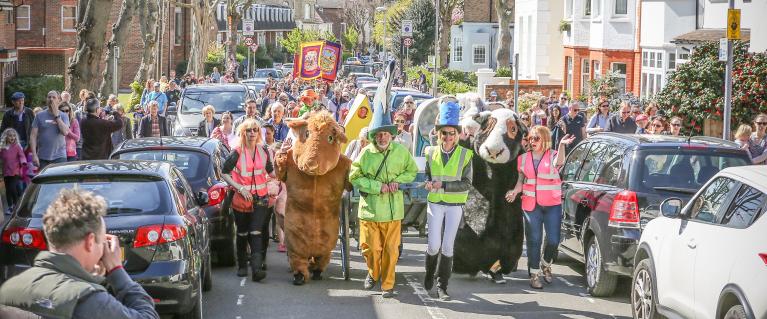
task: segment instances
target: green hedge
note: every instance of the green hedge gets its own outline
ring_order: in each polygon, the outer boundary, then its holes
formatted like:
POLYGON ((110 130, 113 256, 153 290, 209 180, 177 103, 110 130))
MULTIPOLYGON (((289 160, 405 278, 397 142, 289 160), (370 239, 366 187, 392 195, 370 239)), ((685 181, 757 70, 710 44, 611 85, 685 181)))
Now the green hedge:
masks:
POLYGON ((10 105, 10 96, 15 92, 22 92, 26 95, 25 103, 28 107, 32 108, 45 105, 46 101, 47 93, 52 90, 61 91, 64 89, 64 80, 62 75, 44 75, 42 76, 31 76, 17 77, 9 81, 5 87, 6 98, 7 105, 10 105))
MULTIPOLYGON (((438 79, 439 93, 453 95, 473 91, 476 89, 476 77, 473 78, 473 84, 472 81, 472 77, 461 71, 453 70, 441 70, 438 79)), ((433 79, 433 74, 426 68, 422 66, 417 66, 406 69, 407 79, 418 79, 418 70, 421 70, 426 76, 428 86, 431 87, 433 79)))

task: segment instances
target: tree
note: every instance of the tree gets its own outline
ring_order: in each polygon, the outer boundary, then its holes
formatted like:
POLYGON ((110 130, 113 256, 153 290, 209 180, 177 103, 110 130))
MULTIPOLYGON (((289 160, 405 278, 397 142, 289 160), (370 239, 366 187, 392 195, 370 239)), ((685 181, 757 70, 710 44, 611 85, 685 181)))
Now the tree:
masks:
POLYGON ((76 50, 67 68, 68 83, 66 90, 70 92, 77 92, 83 89, 93 90, 97 85, 100 64, 105 46, 105 37, 109 16, 112 4, 112 0, 78 0, 77 4, 78 12, 76 50))
POLYGON ((228 46, 226 68, 228 72, 233 72, 236 79, 238 75, 237 68, 238 65, 236 55, 238 29, 244 10, 250 9, 252 7, 254 0, 227 0, 227 25, 229 32, 228 31, 227 48, 228 46))
POLYGON ((186 72, 193 72, 196 74, 205 74, 205 62, 211 42, 210 34, 211 27, 216 27, 215 15, 217 6, 222 0, 191 0, 189 4, 177 1, 173 1, 175 6, 190 9, 191 13, 191 37, 190 50, 186 72))
MULTIPOLYGON (((407 55, 414 65, 418 65, 426 62, 429 55, 433 53, 435 34, 435 10, 433 2, 429 0, 414 0, 402 15, 402 19, 397 19, 392 21, 392 29, 396 30, 400 30, 401 26, 401 21, 405 19, 413 21, 413 40, 407 55)), ((392 50, 397 57, 401 60, 405 59, 403 47, 403 39, 398 31, 393 34, 392 46, 392 50)))
MULTIPOLYGON (((449 61, 448 57, 449 53, 450 36, 450 32, 452 24, 452 15, 455 8, 463 6, 465 0, 440 0, 440 12, 439 17, 440 21, 439 23, 440 27, 438 31, 439 36, 439 40, 438 40, 440 52, 439 59, 440 68, 447 68, 449 61)), ((505 0, 509 2, 514 0, 505 0)))
POLYGON ((158 17, 159 9, 159 3, 153 0, 138 0, 138 14, 141 37, 143 45, 143 49, 141 63, 134 78, 135 82, 144 83, 149 77, 149 72, 154 64, 156 56, 155 46, 157 42, 157 35, 159 31, 158 17))
POLYGON ((120 46, 126 49, 126 39, 129 32, 131 22, 137 8, 137 0, 123 0, 117 21, 112 26, 112 34, 111 38, 107 44, 107 49, 105 61, 105 67, 102 73, 102 82, 99 91, 103 97, 113 93, 117 93, 112 91, 113 87, 113 72, 115 68, 112 65, 119 66, 122 55, 118 56, 117 61, 113 61, 115 52, 115 47, 120 46))
POLYGON ((347 27, 342 37, 342 44, 344 48, 348 51, 353 52, 358 49, 359 43, 359 39, 360 33, 353 27, 347 27))
POLYGON ((312 41, 325 40, 333 42, 337 42, 336 36, 329 32, 321 33, 315 30, 309 29, 302 30, 297 28, 288 33, 284 38, 280 40, 280 44, 285 48, 285 50, 291 54, 295 54, 298 50, 302 43, 312 41))
MULTIPOLYGON (((666 85, 656 98, 661 108, 669 110, 676 115, 680 115, 687 120, 682 122, 696 134, 700 134, 702 130, 702 123, 707 119, 721 120, 724 107, 724 84, 725 62, 718 61, 718 42, 708 42, 695 48, 689 62, 676 66, 676 70, 669 74, 666 85)), ((767 111, 767 53, 748 53, 748 43, 736 40, 733 46, 733 69, 732 74, 733 80, 731 126, 736 129, 738 124, 751 122, 756 115, 767 111)))
POLYGON ((496 8, 499 24, 498 35, 499 33, 498 47, 496 51, 496 60, 499 67, 510 65, 510 47, 512 43, 512 35, 509 27, 514 19, 515 0, 498 0, 496 3, 496 8))
POLYGON ((364 47, 369 42, 367 38, 365 30, 373 19, 373 13, 375 8, 370 6, 367 1, 363 2, 354 0, 348 2, 344 11, 344 21, 347 25, 347 29, 350 27, 355 29, 361 36, 361 43, 360 45, 364 47))

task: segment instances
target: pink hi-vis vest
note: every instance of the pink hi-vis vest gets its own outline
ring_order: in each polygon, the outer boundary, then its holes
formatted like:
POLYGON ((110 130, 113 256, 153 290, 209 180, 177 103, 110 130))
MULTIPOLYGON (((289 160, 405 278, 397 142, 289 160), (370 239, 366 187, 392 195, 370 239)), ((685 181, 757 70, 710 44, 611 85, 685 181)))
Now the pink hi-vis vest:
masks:
POLYGON ((560 176, 554 164, 554 158, 555 152, 548 150, 542 157, 538 165, 537 174, 535 168, 531 151, 519 156, 517 160, 519 170, 524 176, 524 180, 522 192, 522 209, 527 212, 531 212, 535 209, 536 203, 541 206, 553 206, 560 205, 562 193, 560 176))
POLYGON ((256 151, 255 162, 253 158, 253 154, 249 154, 247 150, 240 149, 240 147, 235 147, 234 150, 240 154, 236 165, 232 172, 232 179, 239 184, 244 186, 249 189, 251 194, 263 197, 267 195, 267 180, 268 174, 265 169, 265 165, 268 157, 265 151, 260 147, 256 147, 256 151))

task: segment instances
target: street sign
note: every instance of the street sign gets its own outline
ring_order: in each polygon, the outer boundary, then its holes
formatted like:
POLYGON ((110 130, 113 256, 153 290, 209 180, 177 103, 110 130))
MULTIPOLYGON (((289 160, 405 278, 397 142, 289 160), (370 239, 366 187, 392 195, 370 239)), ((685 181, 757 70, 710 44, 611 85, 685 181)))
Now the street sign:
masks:
POLYGON ((245 37, 244 38, 244 44, 247 46, 252 46, 254 43, 254 38, 252 37, 247 36, 245 37))
POLYGON ((413 21, 411 20, 402 20, 401 35, 401 36, 406 37, 412 37, 413 31, 413 21))
POLYGON ((719 57, 718 61, 726 62, 728 58, 727 52, 728 50, 727 49, 728 39, 724 38, 721 38, 719 42, 719 53, 718 57, 719 57))
POLYGON ((412 38, 404 38, 403 42, 404 46, 409 48, 413 43, 412 42, 412 38))
POLYGON ((248 47, 250 48, 252 52, 256 52, 259 46, 258 44, 255 44, 248 47))
POLYGON ((741 25, 741 13, 740 9, 728 9, 727 16, 727 39, 734 40, 741 40, 741 31, 740 33, 741 25))
POLYGON ((254 35, 254 20, 252 19, 244 19, 242 23, 243 23, 243 35, 254 35))

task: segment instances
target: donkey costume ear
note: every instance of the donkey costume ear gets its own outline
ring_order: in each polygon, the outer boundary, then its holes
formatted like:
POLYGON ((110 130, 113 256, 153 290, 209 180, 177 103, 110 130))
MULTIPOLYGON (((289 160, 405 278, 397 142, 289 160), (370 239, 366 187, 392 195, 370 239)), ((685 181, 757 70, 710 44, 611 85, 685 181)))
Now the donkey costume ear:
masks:
POLYGON ((291 120, 286 120, 288 127, 292 129, 297 131, 304 127, 308 126, 308 121, 304 119, 293 119, 291 120))

